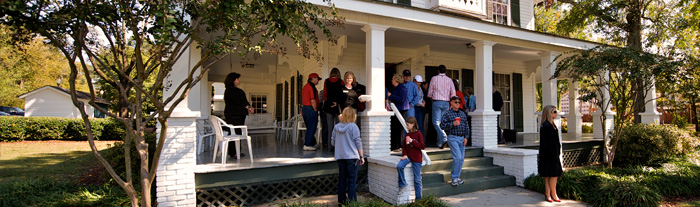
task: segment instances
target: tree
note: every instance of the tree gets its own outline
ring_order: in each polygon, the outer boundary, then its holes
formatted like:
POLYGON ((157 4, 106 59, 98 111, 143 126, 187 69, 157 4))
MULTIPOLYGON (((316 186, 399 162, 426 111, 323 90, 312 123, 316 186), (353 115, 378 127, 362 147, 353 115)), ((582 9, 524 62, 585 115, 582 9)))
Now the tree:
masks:
MULTIPOLYGON (((664 28, 665 21, 667 14, 675 13, 676 8, 670 5, 667 0, 560 0, 558 1, 569 5, 571 9, 565 17, 558 23, 556 28, 563 34, 579 30, 580 28, 590 26, 596 34, 603 36, 602 40, 607 40, 609 44, 625 47, 634 51, 655 53, 654 49, 649 46, 657 44, 659 39, 649 37, 659 34, 667 32, 664 28)), ((633 111, 635 122, 641 122, 639 113, 645 111, 644 104, 644 99, 636 100, 637 105, 633 106, 633 111)), ((648 83, 636 82, 632 85, 638 93, 646 93, 642 90, 648 83)), ((643 98, 641 95, 635 98, 643 98)))
POLYGON ((168 0, 151 1, 145 0, 99 0, 91 1, 69 0, 62 1, 22 0, 0 0, 1 23, 44 36, 50 44, 62 52, 71 70, 70 76, 71 94, 74 104, 80 111, 86 126, 86 134, 93 152, 112 177, 129 195, 132 206, 151 206, 151 188, 168 128, 168 119, 176 107, 187 95, 189 91, 202 77, 212 64, 232 53, 245 57, 268 53, 286 53, 287 47, 280 42, 280 38, 292 39, 298 52, 308 58, 312 57, 321 58, 316 47, 320 36, 336 40, 327 27, 341 25, 343 21, 329 2, 330 10, 323 10, 310 3, 294 0, 267 1, 263 0, 230 0, 208 1, 168 0), (115 113, 101 107, 95 103, 96 91, 94 84, 89 82, 90 104, 98 110, 121 122, 127 127, 124 147, 126 166, 126 177, 120 177, 96 149, 90 123, 81 102, 77 101, 75 81, 78 75, 85 76, 87 80, 103 80, 118 90, 120 102, 126 107, 115 113), (172 82, 167 78, 173 70, 173 66, 189 48, 201 48, 201 59, 189 69, 183 82, 172 82), (144 129, 149 120, 157 120, 161 125, 156 150, 149 165, 148 145, 144 139, 144 129), (131 180, 130 145, 137 148, 141 165, 139 170, 140 181, 131 180), (142 103, 147 100, 154 104, 155 112, 145 115, 142 103), (165 88, 175 92, 171 95, 158 98, 165 88), (135 181, 141 184, 141 199, 135 188, 135 181), (147 87, 146 80, 154 79, 152 87, 147 87))
POLYGON ((569 52, 570 56, 563 54, 557 57, 558 65, 554 77, 566 75, 576 81, 582 81, 582 85, 591 86, 587 88, 581 88, 581 101, 593 101, 602 113, 600 117, 604 139, 604 147, 608 168, 612 166, 622 126, 632 120, 634 110, 632 106, 636 105, 638 100, 644 100, 645 93, 639 93, 634 86, 638 83, 643 83, 642 87, 643 91, 649 91, 653 86, 654 80, 672 81, 678 78, 677 74, 680 70, 680 61, 671 60, 663 56, 640 52, 627 48, 605 47, 598 47, 588 50, 578 50, 569 52), (606 123, 607 118, 606 113, 610 111, 612 106, 617 110, 612 135, 608 134, 606 123))
MULTIPOLYGON (((26 93, 47 85, 57 85, 61 87, 68 88, 69 86, 68 82, 63 80, 67 79, 70 72, 65 60, 59 51, 44 42, 44 38, 31 35, 27 35, 16 32, 5 26, 0 25, 0 78, 0 85, 4 86, 0 88, 0 105, 5 106, 12 106, 24 108, 24 101, 18 98, 19 95, 26 93)), ((81 79, 78 85, 79 90, 85 90, 85 79, 81 79)))

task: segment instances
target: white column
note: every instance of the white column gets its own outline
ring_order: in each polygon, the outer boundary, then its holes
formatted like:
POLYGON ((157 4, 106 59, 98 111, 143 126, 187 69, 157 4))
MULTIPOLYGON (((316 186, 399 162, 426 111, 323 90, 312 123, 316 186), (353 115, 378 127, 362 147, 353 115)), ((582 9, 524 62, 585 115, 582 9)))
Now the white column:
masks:
POLYGON ((385 87, 384 83, 385 61, 385 31, 389 28, 388 26, 373 24, 367 24, 362 29, 366 34, 366 51, 365 55, 366 73, 369 77, 367 86, 368 90, 368 94, 372 96, 372 101, 367 106, 367 110, 371 112, 386 112, 385 105, 385 87))
MULTIPOLYGON (((555 72, 557 64, 554 60, 558 54, 557 52, 549 51, 544 51, 539 53, 541 60, 541 68, 542 90, 542 107, 548 105, 552 105, 560 109, 558 104, 557 95, 557 78, 550 79, 555 72)), ((561 129, 561 116, 564 113, 560 113, 553 121, 557 125, 557 129, 561 129)), ((562 130, 558 130, 560 139, 562 138, 561 131, 562 130)), ((539 119, 541 120, 541 116, 539 119)))
MULTIPOLYGON (((606 119, 605 122, 605 128, 603 128, 603 123, 601 119, 603 115, 602 109, 599 105, 598 108, 595 112, 591 113, 593 121, 593 134, 595 139, 604 139, 603 130, 607 131, 608 136, 614 128, 614 116, 616 113, 612 111, 612 109, 609 105, 610 95, 608 89, 603 89, 602 92, 603 92, 602 97, 598 97, 606 106, 603 107, 607 109, 604 115, 606 119)), ((607 83, 608 81, 609 72, 607 71, 602 73, 598 78, 598 81, 607 83)))
POLYGON ((646 103, 645 106, 645 112, 641 113, 640 114, 642 122, 643 123, 649 123, 658 124, 660 123, 660 119, 661 113, 657 111, 656 100, 655 85, 653 85, 647 92, 645 98, 646 103))
MULTIPOLYGON (((195 144, 196 142, 196 122, 195 118, 200 116, 199 111, 191 110, 189 107, 200 108, 200 100, 198 100, 201 87, 196 87, 187 95, 192 95, 192 97, 187 97, 183 100, 174 108, 170 118, 166 137, 156 174, 157 174, 156 198, 159 205, 166 206, 196 206, 196 192, 194 178, 194 171, 196 164, 195 144)), ((172 70, 166 78, 164 83, 163 100, 175 94, 175 90, 179 84, 185 80, 193 66, 200 58, 199 50, 194 49, 194 45, 190 45, 186 50, 183 56, 173 65, 172 70)), ((169 103, 166 108, 171 108, 173 103, 169 103)), ((181 94, 182 90, 176 94, 181 94)))
POLYGON ((492 75, 493 69, 493 46, 497 42, 485 41, 478 41, 472 44, 476 49, 476 69, 475 79, 476 81, 474 89, 476 98, 477 96, 476 110, 470 114, 472 117, 472 134, 473 132, 472 141, 473 146, 480 146, 486 149, 491 148, 497 148, 497 116, 499 113, 493 110, 492 96, 493 94, 493 79, 492 75))
POLYGON ((569 84, 569 114, 567 115, 568 133, 568 138, 571 142, 571 140, 581 140, 582 134, 582 115, 580 111, 580 104, 578 99, 579 95, 578 90, 578 81, 570 79, 569 84))
POLYGON ((542 105, 553 105, 558 107, 557 94, 557 78, 550 80, 551 76, 555 73, 556 69, 556 62, 553 62, 558 54, 555 52, 549 51, 539 52, 541 59, 541 63, 542 95, 542 105))
POLYGON ((385 58, 385 32, 388 26, 373 24, 367 24, 362 29, 366 34, 366 57, 365 61, 366 67, 368 95, 371 95, 371 101, 367 104, 367 109, 361 114, 362 118, 361 120, 362 130, 361 134, 365 156, 375 157, 390 156, 390 128, 389 126, 390 118, 394 113, 386 111, 385 104, 385 88, 384 84, 385 58))

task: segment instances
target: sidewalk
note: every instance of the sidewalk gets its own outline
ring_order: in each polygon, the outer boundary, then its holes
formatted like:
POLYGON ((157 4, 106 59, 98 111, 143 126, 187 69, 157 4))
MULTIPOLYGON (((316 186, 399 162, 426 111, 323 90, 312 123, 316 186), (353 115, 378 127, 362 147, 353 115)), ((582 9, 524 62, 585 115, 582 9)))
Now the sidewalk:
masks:
MULTIPOLYGON (((544 196, 540 193, 528 190, 523 188, 513 186, 501 188, 461 194, 440 198, 446 201, 450 206, 461 207, 483 206, 504 207, 535 207, 544 206, 542 207, 553 206, 584 207, 589 205, 573 200, 563 200, 559 203, 556 202, 550 203, 544 200, 544 196)), ((306 203, 320 204, 323 206, 337 206, 337 196, 333 195, 327 195, 304 198, 300 199, 306 203)), ((358 200, 372 199, 379 199, 368 193, 358 193, 358 200)), ((275 202, 255 206, 273 207, 285 202, 283 201, 277 201, 275 202)), ((296 199, 286 200, 293 203, 296 199)))
POLYGON ((518 187, 506 187, 456 195, 440 198, 447 202, 450 206, 488 206, 511 207, 525 207, 548 206, 586 207, 587 205, 578 201, 561 199, 563 201, 559 203, 555 202, 551 203, 547 202, 543 194, 518 187))

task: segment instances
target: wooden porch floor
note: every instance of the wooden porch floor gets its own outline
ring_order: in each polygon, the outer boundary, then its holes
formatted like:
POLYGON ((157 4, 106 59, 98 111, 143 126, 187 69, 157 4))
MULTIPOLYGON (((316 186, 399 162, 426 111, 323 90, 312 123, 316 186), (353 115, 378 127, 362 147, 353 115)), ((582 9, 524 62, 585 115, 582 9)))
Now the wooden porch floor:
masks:
MULTIPOLYGON (((197 166, 194 173, 206 173, 241 170, 259 168, 266 168, 293 165, 329 162, 335 161, 333 152, 328 148, 321 147, 315 151, 303 151, 303 137, 299 135, 299 141, 295 144, 288 140, 279 140, 274 133, 266 133, 262 134, 255 134, 251 135, 251 142, 253 147, 254 161, 251 163, 247 150, 247 143, 241 142, 241 151, 246 154, 242 159, 236 159, 228 158, 226 164, 221 165, 221 159, 218 155, 215 162, 212 162, 212 154, 211 147, 205 147, 206 150, 202 153, 197 155, 197 166)), ((500 144, 499 147, 511 147, 536 146, 537 142, 528 144, 500 144)), ((592 134, 584 134, 582 141, 588 141, 592 140, 592 134)), ((563 133, 564 143, 569 143, 580 142, 567 140, 567 134, 563 133)), ((440 149, 433 147, 428 147, 425 151, 440 151, 440 149)), ((401 153, 391 153, 398 156, 401 153)))

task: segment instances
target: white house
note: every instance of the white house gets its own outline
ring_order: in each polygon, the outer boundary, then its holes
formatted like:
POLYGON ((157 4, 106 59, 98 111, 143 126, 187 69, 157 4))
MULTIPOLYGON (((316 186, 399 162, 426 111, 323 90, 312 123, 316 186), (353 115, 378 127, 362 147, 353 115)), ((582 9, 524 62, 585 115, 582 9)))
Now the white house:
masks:
MULTIPOLYGON (((45 86, 19 96, 19 98, 25 99, 25 117, 55 117, 76 118, 80 118, 80 112, 74 105, 72 102, 69 89, 67 89, 55 86, 45 86)), ((78 100, 84 102, 85 110, 90 117, 97 118, 104 118, 105 115, 88 104, 90 97, 88 93, 77 91, 76 93, 78 100)), ((97 104, 103 104, 105 108, 109 103, 108 101, 98 96, 96 100, 97 104)))
MULTIPOLYGON (((378 1, 364 0, 332 1, 346 22, 343 28, 331 29, 339 38, 337 45, 322 40, 318 46, 324 57, 321 63, 293 54, 282 56, 263 55, 258 59, 249 61, 244 68, 236 57, 213 66, 199 84, 192 89, 186 101, 179 104, 169 123, 168 137, 158 171, 158 184, 157 188, 159 205, 170 206, 196 206, 194 161, 195 119, 199 117, 209 117, 212 110, 212 84, 223 82, 226 75, 232 71, 242 74, 240 88, 247 92, 248 99, 256 109, 263 107, 279 121, 300 113, 300 91, 309 73, 319 73, 325 80, 333 68, 339 68, 341 72, 353 71, 359 83, 366 85, 371 99, 362 115, 362 136, 365 155, 370 156, 369 172, 396 173, 395 164, 383 159, 390 156, 389 129, 386 125, 392 115, 384 106, 384 93, 387 77, 404 69, 410 69, 413 75, 421 75, 427 80, 437 74, 437 66, 446 65, 448 76, 460 80, 461 88, 472 86, 477 98, 476 111, 470 114, 473 118, 472 129, 474 146, 483 147, 485 156, 493 157, 494 162, 505 167, 506 174, 514 176, 520 186, 525 177, 536 171, 537 150, 523 150, 498 148, 496 134, 496 116, 501 115, 501 128, 513 129, 524 135, 533 136, 537 135, 536 84, 542 83, 542 105, 557 105, 557 79, 549 79, 556 69, 555 57, 570 50, 593 48, 599 44, 534 31, 534 5, 541 0, 397 0, 378 1), (493 90, 501 91, 505 104, 500 114, 491 108, 493 90), (187 189, 174 192, 167 189, 187 189), (169 169, 181 169, 174 173, 169 169)), ((175 82, 184 79, 177 74, 185 74, 200 57, 198 49, 191 47, 187 56, 175 65, 171 78, 175 82)), ((573 109, 568 115, 570 124, 580 124, 581 113, 573 109)), ((381 189, 371 187, 380 177, 369 174, 370 192, 381 196, 381 189)), ((306 0, 323 8, 327 6, 322 0, 306 0)), ((571 99, 577 97, 576 84, 571 84, 571 99)), ((174 93, 166 89, 164 96, 174 93)), ((570 108, 578 108, 576 101, 570 108)))

